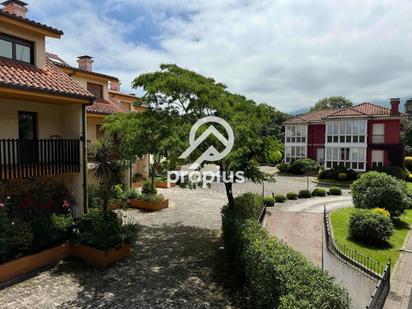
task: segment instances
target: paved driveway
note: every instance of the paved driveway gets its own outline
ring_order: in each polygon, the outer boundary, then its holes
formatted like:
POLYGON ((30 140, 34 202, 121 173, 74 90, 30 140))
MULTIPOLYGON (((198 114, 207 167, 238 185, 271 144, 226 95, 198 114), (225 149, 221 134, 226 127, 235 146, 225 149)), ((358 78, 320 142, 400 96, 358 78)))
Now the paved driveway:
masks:
MULTIPOLYGON (((232 296, 232 291, 226 287, 233 284, 230 274, 223 261, 220 236, 221 221, 220 212, 223 205, 227 203, 224 185, 216 184, 210 189, 201 189, 193 190, 176 188, 160 190, 166 197, 170 198, 170 208, 155 213, 151 213, 135 210, 129 210, 123 213, 128 220, 137 220, 142 226, 141 237, 129 258, 104 271, 101 271, 74 261, 66 261, 49 270, 43 272, 32 278, 0 291, 1 308, 112 308, 221 308, 228 306, 236 306, 243 301, 241 295, 232 296)), ((281 176, 276 183, 265 184, 265 194, 297 191, 306 187, 306 179, 302 177, 289 177, 281 176)), ((235 195, 247 192, 262 192, 262 186, 248 182, 234 186, 235 195)), ((285 208, 292 207, 285 204, 285 208)))

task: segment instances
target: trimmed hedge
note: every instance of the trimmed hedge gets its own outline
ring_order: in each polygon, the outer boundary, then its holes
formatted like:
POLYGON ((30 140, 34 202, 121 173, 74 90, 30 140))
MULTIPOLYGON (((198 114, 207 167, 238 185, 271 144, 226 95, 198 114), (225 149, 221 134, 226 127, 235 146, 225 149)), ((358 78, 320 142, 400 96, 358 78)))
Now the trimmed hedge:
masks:
POLYGON ((307 158, 304 158, 296 160, 289 164, 285 163, 281 163, 277 165, 278 170, 282 173, 291 173, 297 175, 302 175, 308 172, 317 172, 320 168, 320 166, 318 162, 314 160, 307 158))
POLYGON ((271 196, 265 196, 263 200, 264 205, 269 207, 274 206, 275 202, 275 199, 271 196))
POLYGON ((390 218, 382 214, 374 212, 370 210, 358 209, 352 213, 349 220, 349 234, 352 239, 358 240, 364 243, 373 244, 378 245, 386 243, 392 235, 394 228, 390 218))
POLYGON ((298 194, 294 192, 288 192, 287 195, 286 194, 288 200, 297 200, 298 196, 298 194))
POLYGON ((310 198, 312 197, 312 193, 308 190, 303 190, 299 191, 298 197, 301 198, 310 198))
POLYGON ((329 195, 333 195, 335 196, 342 195, 342 189, 338 187, 330 187, 329 190, 329 195))
POLYGON ((275 201, 278 203, 284 203, 286 201, 286 197, 285 196, 281 194, 277 194, 276 196, 275 194, 275 201))
POLYGON ((352 169, 346 169, 346 168, 342 166, 338 166, 338 167, 331 169, 327 169, 329 170, 322 169, 319 173, 318 178, 321 179, 334 179, 343 181, 344 180, 356 180, 357 178, 357 173, 352 169), (346 179, 341 179, 338 177, 344 178, 346 179), (344 177, 343 174, 347 174, 344 177))
POLYGON ((321 188, 317 188, 313 190, 312 195, 314 196, 318 196, 322 197, 326 196, 326 190, 321 188))
POLYGON ((383 208, 389 211, 392 217, 400 216, 410 204, 410 199, 407 194, 407 183, 384 173, 374 172, 369 172, 362 175, 361 178, 353 183, 352 188, 353 201, 356 208, 365 208, 369 209, 378 208, 383 208))
POLYGON ((412 157, 405 157, 404 162, 406 168, 410 171, 412 171, 412 157))
MULTIPOLYGON (((238 205, 239 201, 235 199, 235 207, 231 210, 227 205, 222 209, 223 237, 225 244, 225 250, 228 260, 232 265, 240 282, 246 289, 252 306, 258 308, 350 308, 350 303, 348 295, 344 288, 337 284, 331 276, 306 260, 303 256, 276 239, 269 236, 267 232, 257 221, 258 215, 251 215, 255 211, 237 213, 238 209, 244 207, 238 205)), ((256 209, 256 205, 251 204, 249 208, 256 209)))

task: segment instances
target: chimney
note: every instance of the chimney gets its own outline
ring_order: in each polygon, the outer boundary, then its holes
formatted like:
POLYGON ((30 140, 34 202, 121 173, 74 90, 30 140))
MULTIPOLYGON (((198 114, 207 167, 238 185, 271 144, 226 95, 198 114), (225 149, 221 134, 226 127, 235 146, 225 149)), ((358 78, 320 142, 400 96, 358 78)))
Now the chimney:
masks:
POLYGON ((110 90, 120 92, 120 87, 121 83, 118 81, 111 81, 110 84, 110 90))
POLYGON ((93 57, 85 55, 83 56, 79 56, 77 61, 79 65, 78 68, 81 70, 92 72, 92 65, 94 61, 93 60, 92 61, 93 57))
POLYGON ((399 108, 400 102, 400 98, 392 98, 390 99, 391 109, 391 113, 392 115, 396 115, 399 114, 399 108))
POLYGON ((25 18, 28 11, 28 9, 26 7, 28 4, 22 1, 18 0, 7 0, 2 3, 3 7, 2 11, 8 13, 13 14, 19 17, 25 18))
POLYGON ((412 116, 412 98, 411 98, 407 100, 404 106, 405 108, 405 112, 409 117, 412 116))

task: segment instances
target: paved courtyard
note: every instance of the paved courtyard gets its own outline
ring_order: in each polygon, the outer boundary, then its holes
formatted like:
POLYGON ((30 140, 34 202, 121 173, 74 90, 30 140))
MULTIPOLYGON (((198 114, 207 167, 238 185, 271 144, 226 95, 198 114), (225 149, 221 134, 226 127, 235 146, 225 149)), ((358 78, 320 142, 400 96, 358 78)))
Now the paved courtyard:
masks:
MULTIPOLYGON (((123 212, 126 219, 137 221, 142 225, 141 236, 129 258, 104 271, 98 270, 73 260, 66 261, 27 280, 2 290, 0 294, 0 308, 134 308, 212 308, 239 307, 243 301, 241 295, 233 295, 233 291, 228 288, 233 282, 228 272, 222 255, 220 235, 221 221, 220 212, 222 207, 226 202, 226 195, 223 185, 213 185, 211 189, 199 189, 193 190, 177 188, 158 190, 170 199, 170 208, 154 213, 150 213, 137 210, 128 210, 123 212)), ((276 183, 265 183, 265 194, 297 191, 306 187, 306 178, 281 176, 276 183)), ((262 192, 262 186, 251 183, 234 185, 235 195, 247 192, 262 192)), ((293 206, 285 204, 285 208, 293 206)))

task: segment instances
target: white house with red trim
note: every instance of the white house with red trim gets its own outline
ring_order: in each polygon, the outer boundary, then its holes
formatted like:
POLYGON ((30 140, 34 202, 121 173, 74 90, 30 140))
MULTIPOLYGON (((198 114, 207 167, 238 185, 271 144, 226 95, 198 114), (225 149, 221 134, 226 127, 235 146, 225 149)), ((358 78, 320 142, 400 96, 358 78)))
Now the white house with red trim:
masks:
POLYGON ((318 161, 327 169, 334 168, 340 165, 356 171, 364 171, 372 168, 393 165, 403 165, 404 148, 400 141, 400 119, 405 116, 399 112, 400 99, 391 99, 391 109, 370 103, 363 103, 349 108, 313 111, 292 117, 285 122, 285 162, 289 163, 300 158, 310 158, 318 161))

